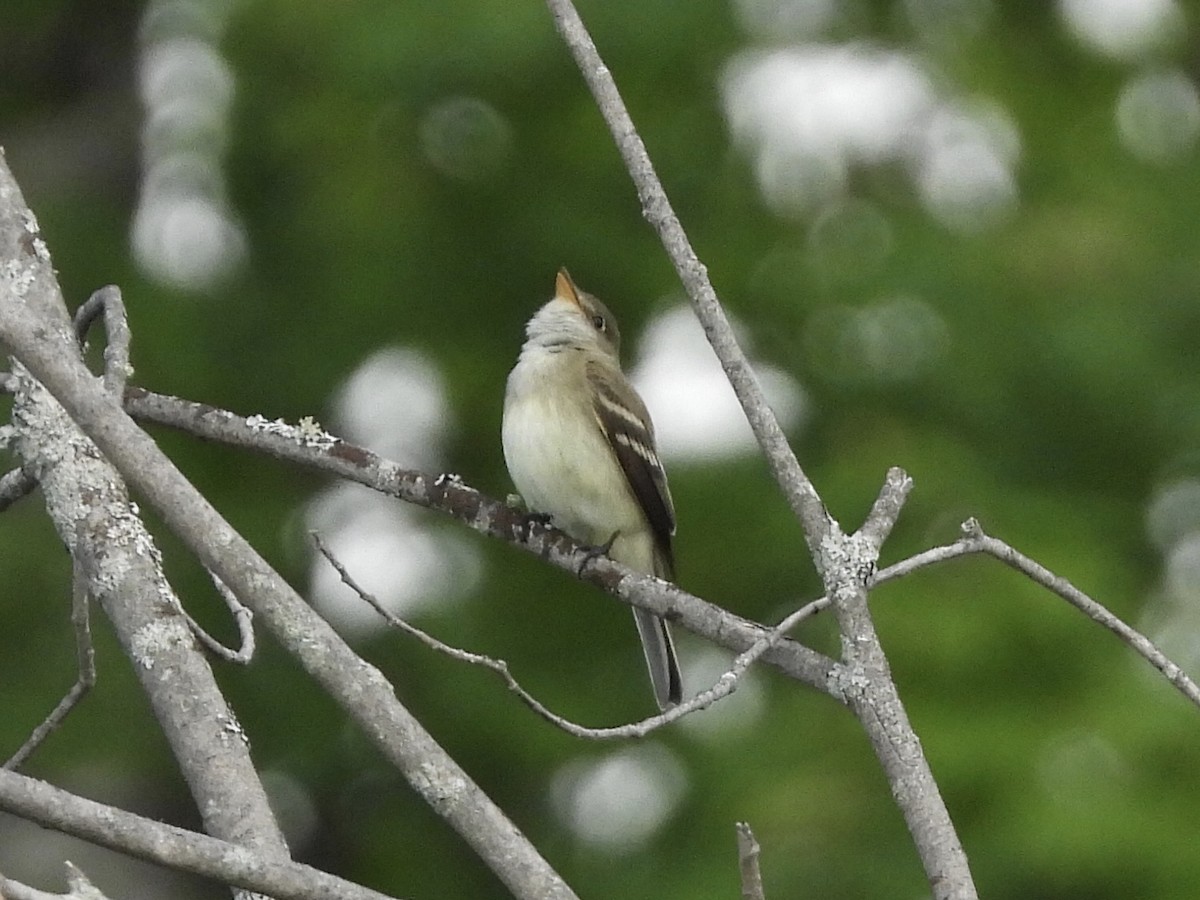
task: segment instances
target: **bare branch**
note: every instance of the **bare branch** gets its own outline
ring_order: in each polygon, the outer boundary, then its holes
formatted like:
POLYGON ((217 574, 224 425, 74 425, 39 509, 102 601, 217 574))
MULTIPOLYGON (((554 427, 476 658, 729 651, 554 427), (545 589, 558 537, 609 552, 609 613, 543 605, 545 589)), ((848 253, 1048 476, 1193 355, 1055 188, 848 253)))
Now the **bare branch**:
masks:
POLYGON ((102 313, 105 321, 106 347, 104 353, 104 386, 116 397, 122 396, 128 379, 133 373, 130 356, 131 336, 124 305, 119 288, 114 285, 109 285, 96 291, 75 313, 74 326, 78 341, 83 345, 91 326, 102 313))
POLYGON ((15 359, 11 370, 20 382, 13 404, 16 452, 39 479, 48 515, 81 574, 89 579, 88 591, 109 617, 169 743, 208 831, 215 835, 236 840, 263 853, 287 858, 287 848, 251 759, 246 740, 177 607, 178 602, 163 573, 158 550, 129 497, 124 481, 46 388, 20 361, 24 357, 68 376, 74 386, 94 393, 116 409, 120 400, 99 383, 84 365, 50 262, 50 256, 10 172, 0 156, 0 337, 15 359))
MULTIPOLYGON (((518 897, 551 900, 574 897, 573 892, 509 820, 399 702, 391 685, 375 668, 363 662, 199 493, 125 413, 118 400, 94 380, 79 358, 69 329, 55 327, 37 306, 24 302, 25 280, 11 284, 0 283, 0 340, 53 394, 74 421, 131 485, 135 486, 185 544, 245 602, 307 670, 346 709, 427 802, 463 836, 485 862, 518 897)), ((240 733, 230 718, 215 720, 188 707, 190 719, 223 728, 225 739, 240 743, 240 733)), ((242 833, 247 842, 275 839, 270 823, 265 822, 242 833)), ((0 196, 20 198, 10 173, 0 164, 0 196)), ((228 804, 238 815, 244 811, 241 798, 231 797, 228 804)), ((168 640, 171 649, 185 645, 173 631, 168 640)))
POLYGON ((181 610, 193 633, 204 646, 219 657, 229 662, 245 665, 252 661, 255 650, 255 636, 253 628, 253 612, 238 600, 236 596, 215 573, 208 571, 215 588, 232 614, 238 629, 240 645, 237 650, 225 647, 221 642, 207 633, 185 610, 181 610))
POLYGON ((82 559, 77 555, 73 560, 73 588, 71 622, 75 631, 78 673, 76 682, 43 722, 36 728, 25 742, 4 764, 3 768, 14 770, 22 765, 46 737, 59 726, 74 707, 94 686, 96 678, 93 643, 91 639, 89 609, 89 587, 90 575, 82 570, 82 559))
POLYGON ((765 900, 765 898, 759 862, 760 847, 748 823, 740 822, 736 825, 742 900, 765 900))
POLYGON ((1179 666, 1171 660, 1150 640, 1065 579, 998 539, 985 534, 977 521, 971 518, 963 525, 964 543, 998 559, 1064 599, 1091 619, 1114 633, 1153 666, 1192 703, 1200 706, 1200 688, 1179 666))
POLYGON ((763 633, 753 645, 737 657, 729 670, 711 687, 667 711, 640 721, 620 726, 596 728, 579 725, 554 713, 527 691, 512 675, 508 662, 450 646, 397 616, 385 607, 371 594, 363 589, 324 543, 319 534, 313 532, 312 537, 319 551, 338 573, 343 582, 387 621, 392 626, 416 638, 429 647, 454 659, 486 668, 500 675, 508 687, 535 713, 562 730, 578 738, 594 740, 608 740, 640 738, 697 710, 706 708, 733 692, 749 667, 780 640, 782 635, 818 610, 818 604, 809 604, 788 616, 776 627, 763 633))
POLYGON ((80 869, 68 861, 65 865, 68 879, 68 894, 56 894, 45 892, 6 878, 0 873, 0 900, 107 900, 106 895, 93 885, 80 869))
POLYGON ((868 539, 876 549, 876 556, 898 519, 908 495, 913 487, 913 481, 902 468, 894 467, 888 471, 884 485, 876 499, 864 523, 858 533, 868 539))
POLYGON ((807 541, 817 561, 816 548, 828 531, 830 519, 814 488, 795 457, 748 360, 741 349, 704 267, 695 253, 667 197, 609 71, 597 51, 571 0, 547 0, 558 30, 570 50, 612 134, 639 195, 645 217, 655 229, 679 275, 696 314, 736 394, 782 492, 804 528, 807 541))
MULTIPOLYGON (((663 615, 715 643, 739 653, 751 648, 769 629, 728 612, 686 592, 675 585, 629 569, 606 558, 596 558, 580 572, 580 566, 589 556, 588 550, 554 528, 531 522, 521 510, 487 497, 454 476, 410 471, 361 447, 341 441, 308 419, 297 427, 256 417, 246 418, 218 408, 130 387, 126 392, 126 406, 133 417, 177 428, 199 437, 250 449, 350 480, 414 504, 448 514, 478 532, 519 547, 629 603, 663 615)), ((775 643, 762 656, 763 661, 798 680, 827 693, 833 660, 796 642, 784 639, 775 643)))
POLYGON ((45 782, 0 769, 0 809, 41 825, 146 861, 213 879, 224 884, 256 891, 281 900, 393 900, 385 895, 308 866, 205 835, 149 819, 66 792, 45 782))
POLYGON ((977 896, 966 857, 927 760, 901 700, 876 631, 868 603, 868 586, 873 579, 882 538, 889 530, 912 483, 900 470, 892 470, 862 531, 845 537, 835 523, 820 546, 825 587, 841 632, 843 667, 838 673, 843 697, 859 719, 891 786, 892 793, 911 834, 936 900, 974 900, 977 896))
POLYGON ((64 900, 64 896, 42 891, 21 883, 5 878, 0 872, 0 900, 64 900))
POLYGON ((941 562, 978 552, 978 548, 974 547, 964 539, 951 544, 928 549, 878 571, 872 582, 873 587, 905 576, 922 568, 941 562))
POLYGON ((831 689, 854 709, 867 731, 914 838, 937 900, 968 900, 976 895, 967 862, 919 743, 905 714, 872 623, 867 602, 867 583, 873 575, 880 548, 911 485, 903 474, 890 478, 864 530, 848 539, 833 521, 795 457, 735 339, 713 289, 669 203, 608 70, 600 58, 570 0, 547 0, 562 38, 566 41, 611 131, 641 198, 644 214, 655 227, 684 284, 695 311, 739 399, 780 488, 803 527, 808 545, 839 620, 846 668, 832 672, 831 689))
POLYGON ((0 476, 0 512, 4 511, 16 502, 30 493, 37 487, 37 480, 31 473, 24 468, 16 468, 0 476))
POLYGON ((972 554, 984 554, 993 556, 1065 600, 1092 620, 1110 630, 1155 668, 1193 704, 1200 706, 1200 686, 1149 639, 1064 578, 1024 555, 1003 541, 986 534, 977 520, 971 518, 962 524, 963 537, 951 544, 931 548, 879 571, 872 584, 877 585, 902 577, 927 566, 972 554))

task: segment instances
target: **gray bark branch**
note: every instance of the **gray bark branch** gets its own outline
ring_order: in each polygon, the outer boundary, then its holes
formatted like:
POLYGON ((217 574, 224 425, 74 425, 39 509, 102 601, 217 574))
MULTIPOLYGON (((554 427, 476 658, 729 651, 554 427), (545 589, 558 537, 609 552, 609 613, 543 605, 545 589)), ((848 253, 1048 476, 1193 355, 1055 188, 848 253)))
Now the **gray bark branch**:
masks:
POLYGON ((976 895, 967 862, 937 786, 901 703, 868 609, 868 584, 877 563, 880 545, 891 529, 911 485, 904 473, 891 472, 861 532, 847 538, 826 510, 816 490, 799 465, 728 322, 706 273, 670 204, 613 79, 570 0, 547 0, 559 31, 573 55, 610 130, 642 202, 643 213, 658 234, 683 283, 696 314, 725 371, 780 488, 803 527, 810 552, 832 603, 842 636, 843 666, 834 672, 835 687, 860 720, 892 785, 893 793, 907 821, 935 898, 939 900, 972 900, 976 895))
MULTIPOLYGON (((19 383, 13 401, 14 445, 26 468, 36 473, 50 518, 87 586, 82 588, 101 604, 138 676, 209 833, 286 860, 289 854, 248 751, 246 740, 217 685, 206 658, 193 641, 176 597, 162 572, 158 550, 141 521, 120 475, 26 366, 15 362, 11 370, 19 383)), ((85 367, 43 242, 6 164, 0 159, 0 319, 4 323, 0 339, 17 358, 25 355, 15 345, 23 341, 55 355, 58 368, 72 371, 75 382, 116 403, 115 399, 85 367), (19 319, 29 331, 17 342, 7 328, 19 319)), ((108 381, 113 388, 122 387, 123 373, 108 381)))
MULTIPOLYGON (((298 426, 240 415, 208 405, 159 394, 132 385, 125 393, 126 409, 139 421, 169 426, 197 437, 240 447, 355 482, 413 504, 449 515, 477 532, 517 546, 633 605, 644 607, 738 654, 747 651, 770 630, 692 595, 668 582, 635 572, 604 557, 594 557, 567 535, 551 527, 529 523, 525 513, 481 493, 456 477, 406 469, 360 446, 344 442, 309 421, 298 426)), ((835 661, 794 641, 779 638, 760 658, 790 677, 826 692, 835 661)))
MULTIPOLYGON (((49 256, 6 164, 0 163, 0 341, 49 391, 110 464, 138 491, 197 557, 233 591, 356 722, 434 810, 453 827, 518 898, 557 900, 576 896, 522 834, 395 697, 391 686, 378 670, 361 660, 346 644, 195 489, 86 368, 80 359, 49 264, 49 256)), ((159 631, 170 653, 194 644, 186 627, 159 631)))
POLYGON ((278 900, 394 900, 388 896, 308 866, 252 850, 244 846, 149 819, 75 795, 42 781, 13 772, 0 770, 0 808, 50 829, 56 830, 140 859, 274 897, 278 900))

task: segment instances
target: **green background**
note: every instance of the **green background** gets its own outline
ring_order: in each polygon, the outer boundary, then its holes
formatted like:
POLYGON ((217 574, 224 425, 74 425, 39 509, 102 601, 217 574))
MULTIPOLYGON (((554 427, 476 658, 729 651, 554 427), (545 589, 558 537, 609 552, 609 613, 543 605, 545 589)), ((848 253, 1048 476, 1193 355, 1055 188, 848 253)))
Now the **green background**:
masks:
MULTIPOLYGON (((720 77, 734 55, 756 45, 728 2, 589 2, 581 7, 717 292, 743 324, 758 359, 790 374, 805 389, 809 410, 792 443, 831 511, 848 530, 858 526, 889 465, 904 466, 916 485, 882 563, 952 540, 968 515, 1147 631, 1197 672, 1196 583, 1171 580, 1145 522, 1156 496, 1200 469, 1200 158, 1194 142, 1160 163, 1137 158, 1120 141, 1112 113, 1122 88, 1138 71, 1176 67, 1196 83, 1197 6, 1186 4, 1177 37, 1138 59, 1113 59, 1076 41, 1051 3, 947 3, 941 40, 914 28, 907 3, 851 2, 822 38, 913 52, 948 90, 1002 106, 1020 135, 1016 205, 987 229, 956 231, 928 214, 902 164, 855 166, 845 195, 881 216, 891 235, 886 253, 860 259, 855 241, 814 251, 814 211, 781 217, 766 203, 721 111, 720 77), (942 323, 942 351, 905 376, 873 377, 823 343, 815 324, 898 297, 914 297, 942 323), (953 9, 983 10, 975 28, 953 29, 953 9)), ((494 497, 510 491, 498 440, 503 387, 526 321, 562 264, 620 315, 630 357, 642 326, 680 297, 673 271, 647 224, 606 130, 544 7, 534 1, 215 3, 234 93, 221 139, 225 200, 246 233, 245 261, 202 291, 163 286, 138 268, 128 241, 139 188, 143 116, 136 75, 143 5, 9 0, 0 39, 0 143, 40 222, 71 305, 104 283, 120 283, 130 312, 137 384, 248 414, 329 420, 333 392, 372 352, 394 344, 418 350, 439 368, 453 418, 440 463, 494 497), (431 110, 451 97, 477 98, 499 115, 500 152, 433 162, 420 137, 431 110)), ((1200 716, 1113 637, 995 561, 966 558, 880 588, 872 602, 898 684, 969 856, 981 895, 995 899, 1195 898, 1200 878, 1200 716)), ((671 762, 676 800, 663 824, 630 846, 604 847, 579 838, 551 799, 561 773, 633 749, 581 743, 536 720, 493 680, 390 633, 355 641, 431 731, 583 895, 701 899, 738 896, 734 821, 756 828, 768 897, 927 897, 922 869, 862 733, 841 706, 767 671, 757 678, 734 725, 670 730, 652 739, 671 762)), ((217 663, 218 675, 284 808, 300 859, 402 897, 502 897, 504 890, 267 636, 248 670, 217 663)), ((423 610, 416 622, 447 641, 500 656, 551 706, 585 724, 615 724, 648 713, 648 693, 627 611, 538 561, 422 512, 425 527, 460 532, 482 561, 469 597, 423 610)), ((684 588, 750 618, 773 620, 819 591, 799 533, 759 458, 673 465, 680 580, 684 588)), ((35 494, 0 517, 0 756, 14 750, 73 680, 68 561, 35 494)), ((99 687, 25 768, 29 773, 168 821, 193 826, 196 814, 108 626, 97 624, 99 687)), ((251 455, 155 430, 164 448, 226 516, 301 590, 311 568, 297 517, 324 480, 251 455)), ((220 897, 223 890, 56 840, 0 814, 0 872, 57 891, 62 858, 76 860, 115 896, 220 897)), ((159 527, 170 573, 193 613, 227 638, 232 630, 199 569, 159 527)), ((830 622, 814 621, 799 636, 827 653, 837 649, 830 622)), ((708 651, 685 638, 684 662, 708 651)))

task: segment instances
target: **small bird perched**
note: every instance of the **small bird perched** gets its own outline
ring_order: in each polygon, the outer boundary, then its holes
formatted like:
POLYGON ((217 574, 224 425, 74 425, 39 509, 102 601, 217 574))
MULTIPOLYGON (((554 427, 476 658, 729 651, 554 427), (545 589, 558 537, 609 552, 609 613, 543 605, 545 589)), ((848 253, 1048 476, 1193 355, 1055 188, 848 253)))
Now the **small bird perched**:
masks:
MULTIPOLYGON (((606 548, 609 556, 635 570, 670 580, 673 576, 672 536, 675 530, 675 515, 666 477, 656 451, 653 426, 646 407, 620 368, 618 327, 611 313, 597 298, 577 288, 564 268, 556 277, 555 296, 537 311, 526 327, 526 340, 507 382, 502 429, 504 455, 510 476, 530 510, 550 515, 554 524, 582 544, 606 548)), ((663 711, 679 703, 683 694, 679 668, 667 623, 651 612, 633 608, 658 706, 663 711)))

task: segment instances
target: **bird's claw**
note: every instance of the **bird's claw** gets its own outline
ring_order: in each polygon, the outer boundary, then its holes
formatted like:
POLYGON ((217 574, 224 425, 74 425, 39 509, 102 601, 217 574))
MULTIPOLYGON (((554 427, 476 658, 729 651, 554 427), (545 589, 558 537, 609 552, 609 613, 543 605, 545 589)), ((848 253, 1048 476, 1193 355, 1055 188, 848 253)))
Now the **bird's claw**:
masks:
POLYGON ((604 544, 584 548, 585 551, 584 556, 577 569, 577 577, 582 577, 588 565, 596 559, 608 556, 620 532, 616 530, 604 544))

